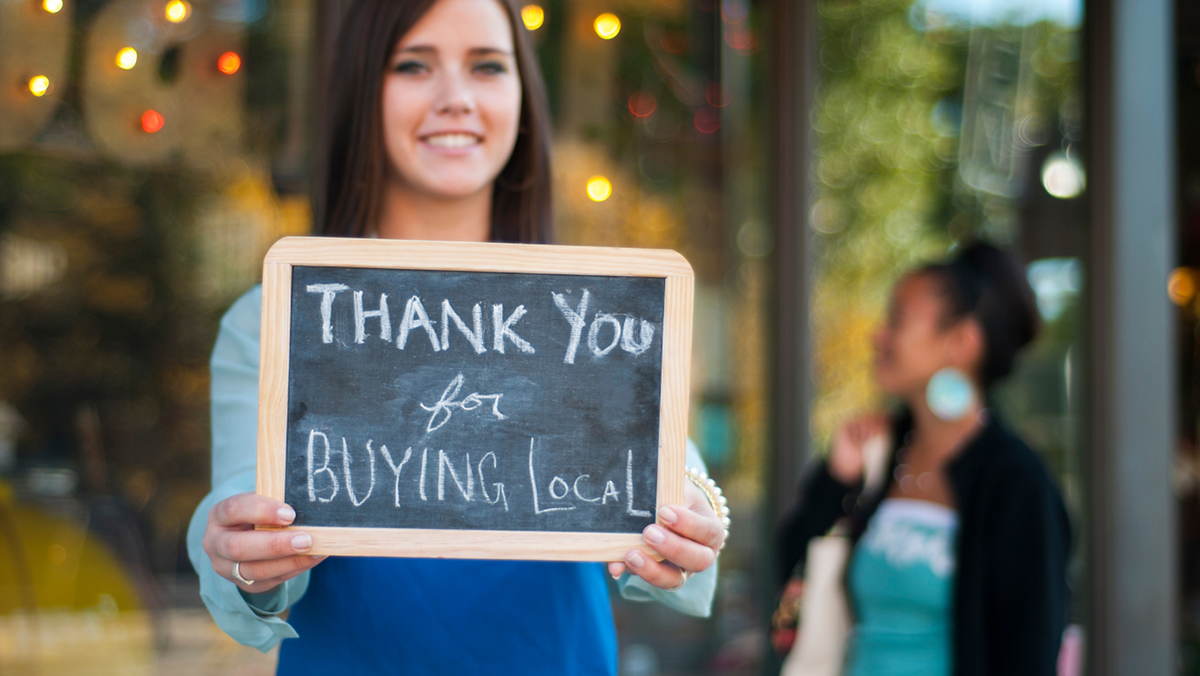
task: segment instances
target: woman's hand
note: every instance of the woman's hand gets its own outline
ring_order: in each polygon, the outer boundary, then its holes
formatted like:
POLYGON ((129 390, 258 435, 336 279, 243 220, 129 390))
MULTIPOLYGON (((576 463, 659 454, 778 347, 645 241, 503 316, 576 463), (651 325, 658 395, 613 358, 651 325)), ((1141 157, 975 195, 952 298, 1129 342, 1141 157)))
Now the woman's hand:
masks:
POLYGON ((863 477, 864 463, 863 449, 871 440, 888 434, 889 429, 887 416, 876 414, 859 417, 839 427, 835 433, 828 461, 828 469, 831 475, 840 482, 847 485, 857 484, 863 477))
POLYGON ((683 571, 697 573, 707 569, 714 563, 727 535, 725 525, 713 510, 704 493, 689 481, 685 480, 685 507, 665 505, 658 510, 659 523, 647 526, 643 531, 643 538, 650 547, 666 558, 663 562, 656 562, 635 548, 626 553, 625 562, 608 563, 608 572, 615 578, 627 570, 657 587, 671 589, 680 586, 683 571))
POLYGON ((287 526, 295 519, 294 510, 285 503, 252 493, 243 493, 218 502, 210 511, 202 546, 210 558, 217 574, 233 582, 242 590, 255 593, 266 592, 312 568, 325 558, 303 555, 313 547, 310 535, 293 531, 283 532, 254 530, 255 526, 287 526), (234 564, 240 564, 239 571, 242 577, 254 583, 247 586, 233 577, 234 564))

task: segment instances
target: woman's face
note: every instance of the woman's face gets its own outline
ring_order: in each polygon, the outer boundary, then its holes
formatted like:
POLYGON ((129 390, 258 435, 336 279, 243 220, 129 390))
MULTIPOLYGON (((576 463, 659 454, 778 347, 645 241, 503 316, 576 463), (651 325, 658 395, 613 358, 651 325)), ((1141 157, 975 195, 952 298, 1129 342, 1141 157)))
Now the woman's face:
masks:
POLYGON ((917 273, 902 278, 893 291, 887 321, 876 333, 874 371, 877 384, 886 393, 906 398, 922 396, 929 379, 939 370, 946 367, 958 368, 972 375, 981 354, 978 326, 973 320, 966 320, 947 326, 945 322, 946 302, 933 275, 917 273))
POLYGON ((522 95, 508 16, 497 0, 439 0, 397 44, 388 62, 382 93, 382 116, 389 182, 396 181, 405 189, 443 200, 469 197, 490 187, 509 159, 517 137, 522 95))

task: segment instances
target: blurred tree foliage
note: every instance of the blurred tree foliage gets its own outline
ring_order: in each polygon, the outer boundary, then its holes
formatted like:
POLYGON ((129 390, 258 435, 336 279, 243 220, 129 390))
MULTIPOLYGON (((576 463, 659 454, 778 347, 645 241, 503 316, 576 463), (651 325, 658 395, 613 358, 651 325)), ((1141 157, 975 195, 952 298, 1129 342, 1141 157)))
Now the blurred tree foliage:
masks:
POLYGON ((825 0, 818 3, 820 84, 812 118, 815 135, 815 201, 809 218, 817 248, 812 308, 816 396, 812 414, 813 436, 824 442, 840 421, 881 404, 871 376, 872 334, 883 318, 891 286, 902 272, 945 255, 954 242, 981 235, 1002 244, 1020 245, 1022 206, 1041 187, 1033 162, 1056 144, 1068 148, 1079 136, 1077 29, 1045 21, 1024 25, 973 26, 928 12, 910 0, 825 0), (985 48, 1010 58, 1013 84, 1007 92, 1005 127, 990 142, 1009 145, 1011 191, 988 193, 962 179, 960 131, 971 121, 963 116, 984 115, 978 100, 994 94, 982 88, 996 80, 985 48), (968 76, 984 85, 968 87, 968 76))

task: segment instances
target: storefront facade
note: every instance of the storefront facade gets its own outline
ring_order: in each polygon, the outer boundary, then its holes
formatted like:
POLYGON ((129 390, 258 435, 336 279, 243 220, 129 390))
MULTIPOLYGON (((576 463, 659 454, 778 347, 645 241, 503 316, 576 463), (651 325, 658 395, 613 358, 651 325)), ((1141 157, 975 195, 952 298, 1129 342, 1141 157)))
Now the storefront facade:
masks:
MULTIPOLYGON (((1045 331, 994 405, 1038 449, 1059 482, 1077 528, 1073 620, 1086 635, 1088 673, 1178 673, 1190 660, 1176 553, 1180 547, 1170 477, 1178 401, 1166 275, 1176 264, 1175 96, 1183 129, 1186 77, 1176 78, 1170 38, 1178 22, 1181 64, 1191 29, 1183 1, 1032 2, 704 0, 543 0, 521 10, 546 76, 555 128, 554 179, 559 243, 677 249, 690 260, 697 278, 691 433, 730 499, 734 522, 713 619, 690 621, 653 606, 615 603, 624 673, 764 673, 774 663, 764 634, 776 591, 770 563, 772 523, 792 500, 798 478, 841 420, 883 403, 869 381, 870 340, 896 276, 971 237, 987 237, 1020 253, 1037 296, 1045 331)), ((154 674, 187 657, 202 673, 235 666, 269 671, 273 658, 237 648, 206 620, 182 543, 189 517, 208 487, 207 360, 223 310, 259 280, 264 251, 281 236, 310 233, 314 138, 332 41, 345 0, 110 0, 18 0, 0 9, 0 241, 0 566, 0 638, 0 666, 73 674, 90 667, 154 674)))

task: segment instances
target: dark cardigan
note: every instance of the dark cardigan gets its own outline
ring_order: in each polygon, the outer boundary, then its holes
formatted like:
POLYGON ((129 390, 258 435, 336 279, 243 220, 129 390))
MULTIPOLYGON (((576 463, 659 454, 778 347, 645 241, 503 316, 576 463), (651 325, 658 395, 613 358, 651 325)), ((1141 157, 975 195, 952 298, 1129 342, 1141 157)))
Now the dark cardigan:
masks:
MULTIPOLYGON (((1066 573, 1071 538, 1069 520, 1058 491, 1037 455, 991 414, 988 423, 944 469, 959 516, 956 575, 953 602, 953 673, 957 676, 1053 676, 1068 612, 1068 589, 1066 573)), ((831 476, 824 463, 816 466, 801 485, 801 504, 781 523, 777 543, 779 571, 785 581, 802 562, 809 539, 826 534, 837 519, 848 516, 852 519, 852 541, 856 543, 894 480, 897 453, 893 450, 888 486, 873 499, 860 499, 858 487, 845 486, 831 476)), ((902 440, 911 428, 911 417, 901 414, 895 423, 893 439, 902 440)))

